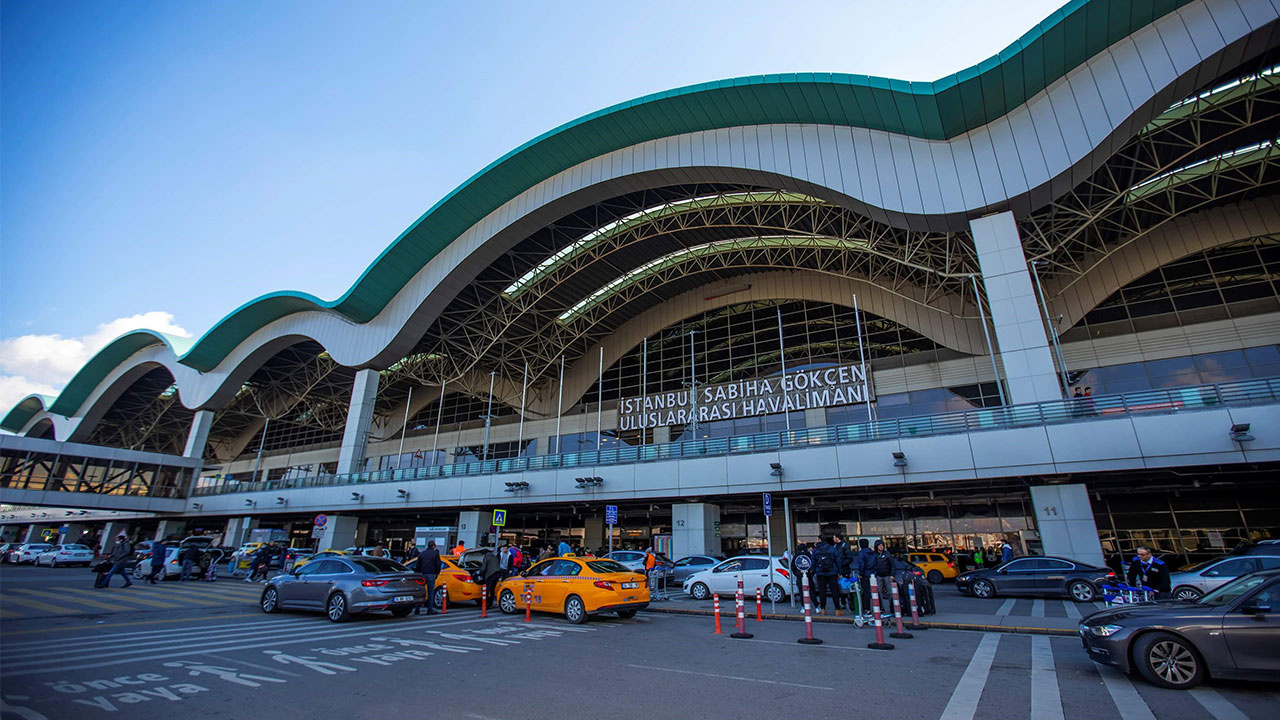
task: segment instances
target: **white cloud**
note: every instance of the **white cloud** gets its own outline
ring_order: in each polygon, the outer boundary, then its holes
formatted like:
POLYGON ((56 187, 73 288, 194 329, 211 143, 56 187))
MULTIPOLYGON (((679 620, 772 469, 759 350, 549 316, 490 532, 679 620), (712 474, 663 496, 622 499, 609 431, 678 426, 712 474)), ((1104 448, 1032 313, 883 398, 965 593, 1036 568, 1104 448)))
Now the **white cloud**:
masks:
POLYGON ((182 337, 190 337, 190 333, 175 323, 171 312, 153 311, 113 320, 99 325, 94 331, 81 337, 65 338, 58 334, 40 335, 25 335, 0 340, 0 417, 26 396, 33 393, 55 395, 87 361, 113 339, 131 330, 144 328, 182 337))

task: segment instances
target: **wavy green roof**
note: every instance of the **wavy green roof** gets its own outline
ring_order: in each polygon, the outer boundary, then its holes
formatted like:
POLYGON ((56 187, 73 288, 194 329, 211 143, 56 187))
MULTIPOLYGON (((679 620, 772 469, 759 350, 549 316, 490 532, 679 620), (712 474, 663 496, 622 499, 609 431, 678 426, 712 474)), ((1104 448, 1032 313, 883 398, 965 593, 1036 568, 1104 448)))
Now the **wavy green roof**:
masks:
MULTIPOLYGON (((754 76, 717 81, 669 90, 621 103, 576 119, 535 138, 496 160, 444 197, 392 242, 339 299, 326 302, 303 292, 283 291, 261 296, 228 314, 179 356, 179 362, 202 372, 213 370, 241 341, 270 322, 294 313, 312 310, 335 311, 354 323, 365 323, 375 317, 418 270, 471 226, 509 200, 550 176, 597 156, 646 141, 685 133, 747 125, 795 123, 855 126, 935 140, 953 138, 1003 116, 1100 51, 1192 0, 1072 0, 996 55, 972 67, 933 82, 911 82, 863 75, 812 73, 754 76)), ((115 364, 140 348, 130 334, 113 342, 73 378, 49 410, 64 415, 72 415, 115 364)), ((5 417, 0 427, 17 431, 28 418, 18 406, 5 417)))

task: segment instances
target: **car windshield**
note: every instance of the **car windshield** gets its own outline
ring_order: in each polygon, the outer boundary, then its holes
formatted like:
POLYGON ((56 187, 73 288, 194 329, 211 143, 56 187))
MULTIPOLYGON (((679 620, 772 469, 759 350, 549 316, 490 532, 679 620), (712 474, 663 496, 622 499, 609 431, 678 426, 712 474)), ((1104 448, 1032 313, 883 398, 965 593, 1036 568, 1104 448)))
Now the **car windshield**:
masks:
POLYGON ((633 572, 631 569, 613 560, 604 559, 600 560, 587 561, 586 564, 593 572, 602 573, 628 573, 633 572))
POLYGON ((1200 604, 1218 607, 1231 603, 1243 595, 1269 580, 1271 576, 1263 575, 1246 575, 1230 582, 1205 595, 1196 602, 1200 604))
POLYGON ((398 572, 408 572, 408 568, 396 562, 383 558, 358 556, 353 558, 347 558, 347 560, 361 569, 373 573, 398 572))

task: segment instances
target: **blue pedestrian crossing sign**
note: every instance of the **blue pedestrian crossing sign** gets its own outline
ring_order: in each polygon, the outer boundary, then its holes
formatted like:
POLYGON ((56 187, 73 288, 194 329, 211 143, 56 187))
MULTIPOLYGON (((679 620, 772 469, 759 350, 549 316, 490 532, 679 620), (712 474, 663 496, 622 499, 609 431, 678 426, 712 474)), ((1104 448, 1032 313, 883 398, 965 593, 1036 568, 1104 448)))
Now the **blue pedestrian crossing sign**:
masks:
POLYGON ((606 524, 612 525, 616 525, 618 521, 618 510, 617 506, 611 505, 606 505, 606 524))
POLYGON ((504 509, 495 509, 493 513, 493 520, 492 524, 497 527, 502 527, 506 525, 507 514, 504 509))
POLYGON ((771 495, 770 493, 763 493, 763 503, 764 513, 766 517, 771 517, 773 509, 771 495))

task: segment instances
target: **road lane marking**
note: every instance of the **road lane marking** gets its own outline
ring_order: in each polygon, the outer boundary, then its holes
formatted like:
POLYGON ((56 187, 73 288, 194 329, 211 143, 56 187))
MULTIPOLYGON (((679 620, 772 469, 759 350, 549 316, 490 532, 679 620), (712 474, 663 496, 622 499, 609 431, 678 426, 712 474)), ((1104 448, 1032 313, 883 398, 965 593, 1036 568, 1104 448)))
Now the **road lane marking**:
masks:
MULTIPOLYGON (((114 602, 125 602, 165 609, 181 608, 181 605, 165 602, 160 602, 139 597, 136 593, 141 591, 136 591, 128 595, 118 595, 114 593, 104 592, 105 589, 91 590, 68 588, 65 592, 86 596, 110 598, 114 602)), ((123 592, 125 588, 116 588, 117 591, 123 592)))
POLYGON ((1031 637, 1031 709, 1030 720, 1064 720, 1064 714, 1049 636, 1035 635, 1031 637))
POLYGON ((1063 600, 1062 602, 1067 617, 1071 619, 1082 619, 1082 615, 1073 601, 1067 600, 1063 600))
POLYGON ((149 594, 159 595, 166 601, 189 603, 205 605, 224 605, 236 602, 256 601, 256 596, 231 597, 223 594, 215 595, 189 589, 167 588, 162 590, 149 590, 149 594))
POLYGON ((1037 598, 1033 600, 1031 612, 1031 617, 1040 618, 1045 617, 1045 600, 1037 598))
MULTIPOLYGON (((23 676, 45 673, 59 674, 68 671, 99 668, 165 659, 199 656, 211 656, 222 653, 265 648, 272 648, 298 644, 308 644, 342 638, 392 634, 411 629, 391 630, 386 627, 349 632, 309 634, 304 637, 296 635, 277 638, 264 642, 232 647, 206 648, 190 648, 176 652, 161 654, 141 654, 131 653, 126 658, 120 653, 104 656, 112 659, 101 662, 62 666, 56 663, 48 667, 31 667, 27 665, 17 670, 4 670, 5 677, 23 676)), ((488 618, 477 618, 468 620, 433 624, 432 627, 444 627, 494 621, 488 618)))
POLYGON ((691 671, 631 664, 625 665, 625 667, 698 676, 749 682, 769 684, 821 690, 833 691, 835 688, 753 678, 691 671))
POLYGON ((0 607, 0 618, 18 618, 25 617, 20 613, 19 613, 0 607))
POLYGON ((1213 689, 1201 686, 1188 691, 1205 710, 1209 712, 1215 720, 1248 720, 1247 716, 1223 696, 1213 689))
POLYGON ((45 612, 52 614, 83 614, 85 611, 81 609, 74 609, 34 599, 26 599, 10 596, 3 598, 3 602, 14 604, 45 612))
MULTIPOLYGON (((130 638, 126 641, 130 648, 159 644, 176 640, 191 642, 201 641, 206 638, 216 638, 225 634, 229 631, 234 631, 237 638, 243 638, 249 635, 296 630, 302 627, 315 627, 314 623, 303 621, 297 623, 280 624, 272 623, 259 623, 231 628, 224 626, 218 629, 199 632, 166 632, 162 634, 153 634, 130 638), (267 625, 261 628, 256 626, 267 625)), ((98 638, 92 639, 71 638, 60 641, 71 645, 52 649, 47 642, 34 647, 26 647, 11 652, 7 647, 0 655, 0 663, 11 663, 28 657, 39 659, 56 657, 62 655, 72 655, 81 654, 99 645, 115 645, 122 641, 116 638, 98 638)))
POLYGON ((1126 676, 1113 668, 1095 664, 1096 668, 1104 683, 1117 709, 1125 720, 1155 720, 1154 714, 1126 676))
POLYGON ((40 591, 23 588, 16 588, 11 591, 41 597, 56 599, 60 599, 65 602, 114 611, 124 609, 119 606, 102 603, 95 600, 85 599, 74 597, 69 597, 64 594, 44 591, 40 591))
POLYGON ((995 614, 998 616, 1008 616, 1013 609, 1015 604, 1016 600, 1011 598, 1004 601, 995 614))
POLYGON ((970 720, 974 718, 979 700, 987 681, 1001 635, 994 633, 985 633, 974 652, 970 662, 960 680, 952 692, 951 697, 939 720, 970 720))
MULTIPOLYGON (((98 629, 152 625, 192 622, 192 618, 188 617, 181 618, 168 618, 100 624, 91 626, 83 625, 70 625, 63 627, 46 627, 4 631, 4 635, 8 636, 23 635, 34 635, 78 631, 89 629, 98 629)), ((260 613, 238 613, 218 616, 222 618, 253 617, 260 616, 260 613)), ((14 643, 5 643, 6 647, 14 643)), ((44 643, 49 641, 45 640, 38 643, 44 643)))

